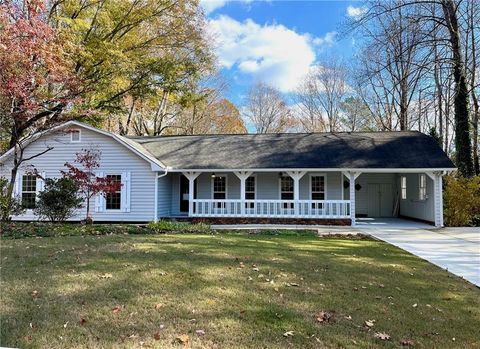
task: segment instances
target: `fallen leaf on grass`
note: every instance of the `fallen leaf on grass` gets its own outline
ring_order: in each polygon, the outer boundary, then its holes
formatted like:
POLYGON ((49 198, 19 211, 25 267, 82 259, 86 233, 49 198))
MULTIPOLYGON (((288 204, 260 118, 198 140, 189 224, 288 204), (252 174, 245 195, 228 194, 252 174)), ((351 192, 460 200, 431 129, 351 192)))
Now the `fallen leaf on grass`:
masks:
POLYGON ((294 331, 285 331, 287 332, 283 333, 283 336, 286 337, 290 337, 294 336, 294 331))
POLYGON ((370 328, 374 326, 375 320, 366 320, 364 324, 368 327, 370 328))
POLYGON ((39 294, 37 290, 33 290, 31 294, 34 299, 39 297, 39 294))
POLYGON ((203 336, 205 335, 205 331, 201 329, 197 330, 194 332, 199 336, 203 336))
POLYGON ((286 286, 289 287, 298 287, 301 286, 297 283, 286 283, 286 286))
POLYGON ((389 340, 390 338, 390 336, 384 332, 376 332, 374 335, 374 337, 379 339, 382 340, 389 340))
POLYGON ((161 309, 161 308, 165 305, 161 303, 157 303, 154 308, 157 310, 161 309))
POLYGON ((121 307, 119 306, 114 306, 116 307, 112 308, 112 313, 116 314, 120 312, 121 311, 121 307))
POLYGON ((153 336, 155 340, 160 340, 161 338, 160 332, 155 332, 153 336))
POLYGON ((106 274, 100 275, 100 278, 105 279, 114 277, 113 276, 113 275, 109 273, 104 273, 106 274))
POLYGON ((189 336, 187 334, 184 334, 177 336, 174 341, 174 342, 179 343, 185 345, 187 344, 189 340, 189 336))
POLYGON ((400 342, 401 345, 404 346, 413 346, 414 344, 415 343, 411 340, 407 339, 402 339, 400 342))
POLYGON ((415 308, 419 305, 417 303, 416 303, 411 306, 415 308))
POLYGON ((316 318, 317 322, 324 323, 329 322, 332 316, 333 316, 332 313, 327 312, 323 311, 316 316, 316 318))
POLYGON ((83 317, 80 317, 80 324, 83 325, 88 321, 83 317))

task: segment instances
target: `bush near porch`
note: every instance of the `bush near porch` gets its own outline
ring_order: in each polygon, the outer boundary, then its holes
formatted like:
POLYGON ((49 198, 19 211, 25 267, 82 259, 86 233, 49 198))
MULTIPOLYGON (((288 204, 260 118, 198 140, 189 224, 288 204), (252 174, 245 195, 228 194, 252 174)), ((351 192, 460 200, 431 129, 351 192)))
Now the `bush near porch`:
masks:
POLYGON ((445 176, 444 201, 444 222, 446 226, 480 226, 480 176, 476 176, 471 178, 466 178, 451 175, 445 176))
POLYGON ((399 347, 430 348, 479 348, 478 328, 480 316, 480 292, 478 288, 410 254, 380 241, 321 238, 312 233, 288 231, 251 234, 229 232, 220 234, 93 235, 1 239, 0 318, 0 346, 28 348, 168 348, 172 347, 223 348, 391 348, 399 347))

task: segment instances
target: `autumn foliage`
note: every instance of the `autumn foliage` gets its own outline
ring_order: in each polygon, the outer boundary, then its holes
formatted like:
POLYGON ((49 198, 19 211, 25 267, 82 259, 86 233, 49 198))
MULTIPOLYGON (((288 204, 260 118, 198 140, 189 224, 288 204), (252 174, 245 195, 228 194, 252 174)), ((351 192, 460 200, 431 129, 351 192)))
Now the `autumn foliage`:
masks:
POLYGON ((44 2, 39 0, 31 0, 23 2, 4 1, 0 8, 0 87, 1 127, 7 129, 13 129, 9 143, 11 147, 15 146, 20 140, 33 130, 45 129, 52 125, 64 121, 63 111, 76 100, 78 85, 78 80, 74 73, 71 64, 67 58, 66 47, 61 38, 49 24, 46 19, 46 10, 44 2))

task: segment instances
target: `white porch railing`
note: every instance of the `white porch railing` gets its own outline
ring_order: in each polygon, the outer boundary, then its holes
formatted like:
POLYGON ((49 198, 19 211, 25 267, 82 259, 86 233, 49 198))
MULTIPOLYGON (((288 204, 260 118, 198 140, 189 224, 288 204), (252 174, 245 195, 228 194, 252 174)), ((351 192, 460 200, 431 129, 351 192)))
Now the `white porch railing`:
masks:
POLYGON ((297 201, 291 200, 224 200, 202 199, 193 199, 193 212, 190 216, 197 217, 263 217, 296 218, 350 218, 350 200, 323 200, 319 201, 307 200, 301 200, 297 201))

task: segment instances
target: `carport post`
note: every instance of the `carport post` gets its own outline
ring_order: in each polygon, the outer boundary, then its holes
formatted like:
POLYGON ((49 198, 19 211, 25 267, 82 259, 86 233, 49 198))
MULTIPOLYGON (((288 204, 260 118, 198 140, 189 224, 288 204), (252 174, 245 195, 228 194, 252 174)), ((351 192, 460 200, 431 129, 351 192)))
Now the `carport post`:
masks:
POLYGON ((435 227, 444 227, 443 218, 443 180, 441 172, 425 172, 432 180, 434 185, 433 191, 434 201, 434 211, 435 227))

